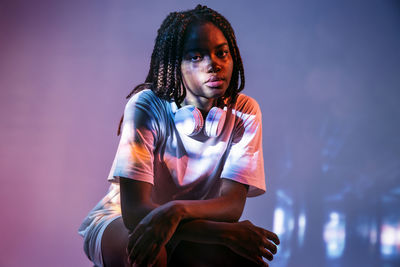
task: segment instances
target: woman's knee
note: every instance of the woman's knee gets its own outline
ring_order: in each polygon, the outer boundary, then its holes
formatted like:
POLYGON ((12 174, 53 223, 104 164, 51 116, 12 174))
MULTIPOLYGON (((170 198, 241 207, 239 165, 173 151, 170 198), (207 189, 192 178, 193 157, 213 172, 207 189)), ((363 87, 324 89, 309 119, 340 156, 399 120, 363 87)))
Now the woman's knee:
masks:
MULTIPOLYGON (((122 216, 109 224, 105 230, 102 239, 101 245, 103 261, 105 267, 123 267, 130 266, 139 267, 136 264, 130 265, 128 261, 128 256, 126 250, 128 244, 129 236, 129 232, 123 223, 122 216)), ((158 257, 158 259, 154 265, 154 267, 165 267, 167 260, 167 256, 165 248, 162 248, 158 257)))

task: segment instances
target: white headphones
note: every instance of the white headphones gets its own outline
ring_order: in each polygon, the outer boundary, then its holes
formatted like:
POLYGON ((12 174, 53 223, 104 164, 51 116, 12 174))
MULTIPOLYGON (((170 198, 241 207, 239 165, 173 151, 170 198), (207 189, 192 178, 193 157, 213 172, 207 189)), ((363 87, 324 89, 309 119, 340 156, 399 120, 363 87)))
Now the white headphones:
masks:
MULTIPOLYGON (((195 106, 191 105, 187 105, 177 110, 175 114, 174 120, 177 130, 189 136, 197 135, 203 128, 204 124, 204 120, 201 113, 195 106)), ((226 117, 226 111, 218 107, 214 107, 210 109, 207 115, 204 130, 204 134, 209 137, 215 137, 219 136, 223 128, 226 117)))

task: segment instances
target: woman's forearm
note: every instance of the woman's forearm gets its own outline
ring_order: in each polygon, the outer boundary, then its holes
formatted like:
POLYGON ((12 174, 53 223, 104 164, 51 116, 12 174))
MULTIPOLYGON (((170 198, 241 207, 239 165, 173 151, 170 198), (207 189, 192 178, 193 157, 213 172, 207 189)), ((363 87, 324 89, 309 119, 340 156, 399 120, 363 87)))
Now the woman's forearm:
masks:
POLYGON ((201 219, 226 222, 234 222, 238 221, 242 213, 245 204, 247 193, 247 186, 227 179, 222 179, 222 184, 219 196, 213 199, 201 200, 177 200, 172 202, 179 207, 177 208, 182 214, 182 219, 201 219))
POLYGON ((233 222, 238 221, 242 213, 246 199, 247 191, 247 186, 227 179, 222 179, 220 193, 216 198, 204 200, 175 200, 164 204, 160 206, 150 200, 152 185, 147 183, 135 181, 127 178, 120 178, 121 198, 121 209, 124 222, 127 228, 132 231, 141 220, 153 210, 158 208, 164 212, 170 209, 171 213, 176 213, 176 217, 179 221, 184 220, 202 219, 207 220, 229 222, 233 222))
POLYGON ((255 226, 249 221, 235 222, 237 223, 218 222, 206 220, 194 220, 190 221, 182 222, 176 230, 169 243, 170 249, 174 249, 180 241, 189 241, 199 243, 223 245, 231 249, 235 253, 255 262, 264 265, 262 258, 263 257, 269 260, 273 260, 273 256, 277 251, 277 246, 280 242, 277 235, 265 229, 255 226))
POLYGON ((188 200, 174 201, 179 208, 176 208, 181 211, 183 219, 200 219, 217 221, 222 222, 233 222, 238 221, 242 213, 244 203, 235 201, 229 198, 221 197, 217 197, 217 198, 205 200, 188 200))
POLYGON ((216 244, 225 245, 228 241, 230 233, 231 226, 229 225, 232 223, 223 222, 219 222, 208 220, 204 220, 200 219, 196 220, 185 221, 181 222, 171 240, 172 245, 177 245, 181 240, 190 241, 199 243, 216 244))

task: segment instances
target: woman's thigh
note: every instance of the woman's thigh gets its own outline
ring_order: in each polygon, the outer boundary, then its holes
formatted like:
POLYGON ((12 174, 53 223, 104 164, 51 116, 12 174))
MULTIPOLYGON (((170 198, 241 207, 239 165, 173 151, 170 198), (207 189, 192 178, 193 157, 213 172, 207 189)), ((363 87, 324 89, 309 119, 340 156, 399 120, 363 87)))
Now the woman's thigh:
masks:
MULTIPOLYGON (((124 267, 131 266, 128 262, 128 256, 126 252, 129 236, 129 231, 125 226, 123 222, 122 217, 116 219, 107 226, 102 237, 101 246, 102 253, 103 263, 105 267, 124 267)), ((157 261, 153 266, 158 267, 166 266, 167 258, 165 249, 162 250, 157 261)), ((135 263, 134 267, 138 267, 135 263)))
POLYGON ((122 267, 129 266, 127 258, 126 249, 128 241, 128 237, 129 233, 124 224, 121 216, 117 219, 116 219, 108 225, 103 234, 101 244, 101 248, 104 266, 109 267, 122 267))

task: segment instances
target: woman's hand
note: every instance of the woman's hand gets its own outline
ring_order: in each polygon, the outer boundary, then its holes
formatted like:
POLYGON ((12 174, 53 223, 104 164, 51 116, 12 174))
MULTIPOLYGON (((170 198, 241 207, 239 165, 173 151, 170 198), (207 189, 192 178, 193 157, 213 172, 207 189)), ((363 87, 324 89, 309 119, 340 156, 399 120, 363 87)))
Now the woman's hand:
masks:
POLYGON ((278 236, 274 233, 254 225, 249 221, 247 220, 242 222, 234 223, 230 224, 230 228, 228 229, 225 244, 227 246, 233 251, 238 254, 253 261, 261 266, 269 266, 265 261, 264 263, 263 257, 271 261, 273 258, 273 254, 276 254, 277 250, 277 246, 280 242, 278 236))
POLYGON ((143 264, 150 265, 154 264, 161 250, 170 239, 174 233, 182 218, 181 207, 174 202, 170 202, 161 206, 160 206, 149 213, 141 220, 134 230, 129 236, 129 239, 127 249, 128 258, 131 264, 136 263, 139 265, 143 264))

